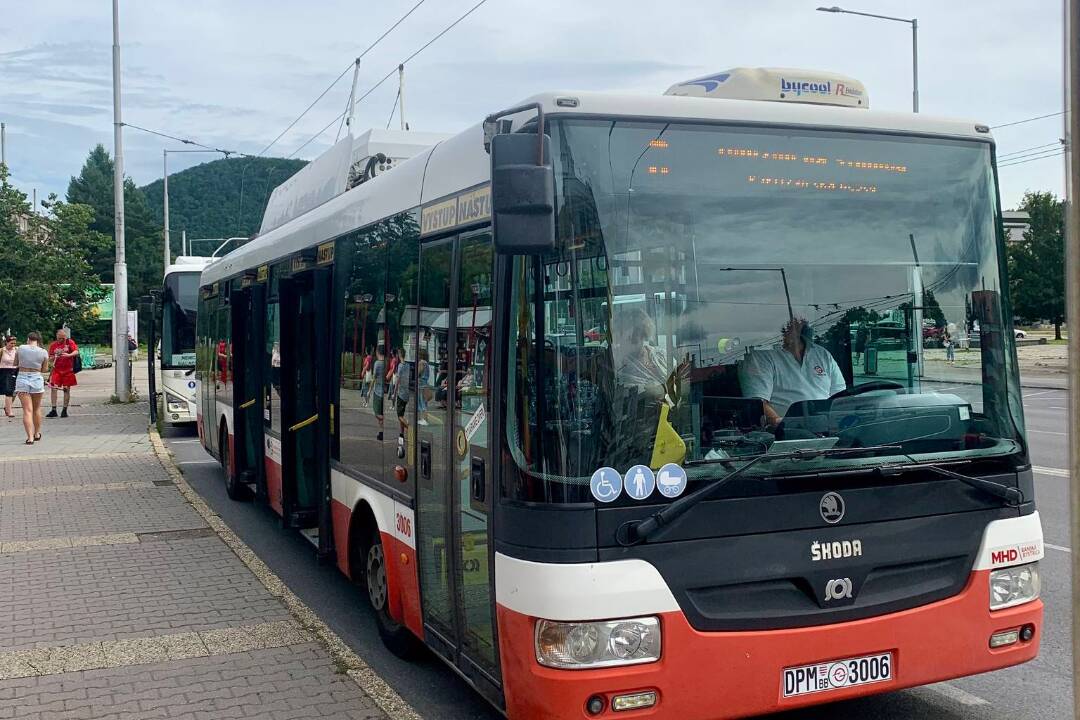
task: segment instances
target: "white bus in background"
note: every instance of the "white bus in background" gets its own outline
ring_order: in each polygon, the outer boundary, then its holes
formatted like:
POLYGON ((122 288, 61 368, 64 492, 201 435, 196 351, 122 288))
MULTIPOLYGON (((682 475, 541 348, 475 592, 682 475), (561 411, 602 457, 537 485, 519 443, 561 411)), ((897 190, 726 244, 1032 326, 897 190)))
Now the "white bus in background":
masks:
POLYGON ((192 371, 195 366, 195 325, 200 272, 211 262, 212 258, 188 256, 179 256, 165 269, 162 292, 162 299, 160 361, 161 375, 159 393, 163 395, 161 410, 163 422, 174 424, 194 423, 196 419, 195 394, 196 382, 192 371))

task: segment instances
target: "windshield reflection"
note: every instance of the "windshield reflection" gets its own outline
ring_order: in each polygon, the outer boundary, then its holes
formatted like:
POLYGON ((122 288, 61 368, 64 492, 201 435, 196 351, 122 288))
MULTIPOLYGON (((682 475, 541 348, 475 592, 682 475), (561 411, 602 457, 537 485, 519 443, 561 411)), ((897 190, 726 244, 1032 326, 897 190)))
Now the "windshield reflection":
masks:
MULTIPOLYGON (((552 498, 588 499, 587 479, 596 468, 726 461, 753 453, 898 444, 905 454, 972 457, 1014 451, 1023 426, 1012 342, 1002 305, 1000 256, 995 228, 996 196, 988 146, 970 142, 834 133, 572 120, 552 125, 559 193, 559 253, 516 262, 510 404, 510 445, 518 465, 560 486, 544 489, 552 498), (544 351, 537 354, 535 337, 542 332, 544 351), (541 296, 543 316, 533 311, 541 296)), ((840 454, 820 462, 833 466, 864 462, 859 457, 840 454)))

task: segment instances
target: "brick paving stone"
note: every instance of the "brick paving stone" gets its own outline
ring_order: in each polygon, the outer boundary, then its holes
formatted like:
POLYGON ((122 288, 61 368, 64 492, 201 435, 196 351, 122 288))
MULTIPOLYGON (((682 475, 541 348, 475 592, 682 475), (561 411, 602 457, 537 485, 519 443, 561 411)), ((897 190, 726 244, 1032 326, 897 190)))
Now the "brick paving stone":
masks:
POLYGON ((0 498, 0 541, 21 540, 126 532, 147 532, 205 527, 204 523, 173 487, 143 487, 120 491, 47 494, 0 498))
MULTIPOLYGON (((147 404, 106 405, 111 390, 112 370, 89 370, 80 374, 70 418, 46 420, 43 442, 25 447, 20 420, 0 420, 0 678, 0 717, 51 720, 147 718, 388 718, 373 698, 333 660, 322 635, 282 599, 281 589, 271 592, 195 510, 156 455, 148 434, 147 404)), ((145 387, 145 372, 136 367, 136 382, 145 387)))
POLYGON ((104 640, 144 637, 155 634, 208 630, 288 618, 288 613, 243 566, 236 556, 215 537, 0 555, 0 651, 104 640))
POLYGON ((118 720, 123 717, 152 718, 202 717, 273 718, 281 717, 318 718, 322 720, 358 720, 385 717, 369 698, 345 676, 336 672, 330 660, 315 642, 208 658, 169 661, 135 667, 71 672, 58 675, 0 681, 0 718, 26 716, 65 720, 88 718, 95 720, 118 720), (285 676, 268 676, 265 668, 290 668, 285 676))

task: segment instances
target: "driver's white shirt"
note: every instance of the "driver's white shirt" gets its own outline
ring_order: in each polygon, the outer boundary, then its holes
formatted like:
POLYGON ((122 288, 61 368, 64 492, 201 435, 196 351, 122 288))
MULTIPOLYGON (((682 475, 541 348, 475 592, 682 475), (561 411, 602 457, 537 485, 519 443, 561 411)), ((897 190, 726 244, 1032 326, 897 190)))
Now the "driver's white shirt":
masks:
POLYGON ((784 416, 791 405, 796 401, 826 399, 846 388, 846 382, 837 363, 827 349, 815 343, 811 343, 807 346, 801 365, 792 353, 780 348, 752 351, 740 365, 739 376, 743 395, 768 401, 780 416, 784 416))

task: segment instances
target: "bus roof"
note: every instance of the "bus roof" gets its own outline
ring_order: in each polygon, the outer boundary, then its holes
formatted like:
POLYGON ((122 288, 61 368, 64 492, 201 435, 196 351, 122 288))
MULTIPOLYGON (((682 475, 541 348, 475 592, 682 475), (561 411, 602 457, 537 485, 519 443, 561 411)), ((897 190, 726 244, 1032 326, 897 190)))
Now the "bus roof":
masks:
MULTIPOLYGON (((202 278, 204 284, 227 278, 337 237, 381 219, 489 181, 490 173, 489 157, 484 149, 482 124, 478 124, 406 160, 393 169, 334 198, 241 246, 207 267, 202 278)), ((767 125, 935 136, 993 142, 987 126, 980 123, 921 114, 885 112, 831 106, 680 96, 567 91, 539 94, 524 100, 522 104, 540 102, 548 117, 620 117, 638 119, 713 122, 745 125, 767 125)), ((536 116, 531 110, 513 117, 515 128, 536 116)))
POLYGON ((167 266, 164 272, 164 276, 181 272, 200 272, 208 265, 212 262, 213 258, 200 256, 177 256, 170 265, 167 266))

